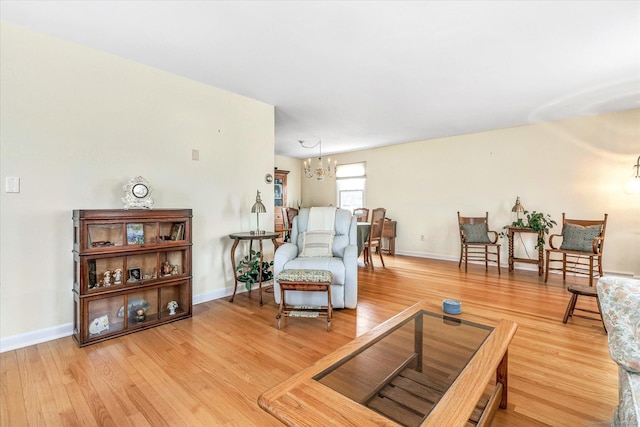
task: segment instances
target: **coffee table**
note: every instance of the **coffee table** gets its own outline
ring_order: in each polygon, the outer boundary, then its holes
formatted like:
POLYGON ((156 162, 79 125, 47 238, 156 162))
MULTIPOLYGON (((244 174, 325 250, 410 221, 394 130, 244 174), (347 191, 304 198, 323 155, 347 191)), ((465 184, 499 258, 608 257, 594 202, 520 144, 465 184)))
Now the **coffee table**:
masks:
POLYGON ((464 425, 471 419, 479 425, 488 425, 498 407, 507 408, 507 383, 508 347, 518 327, 514 322, 502 319, 493 327, 464 319, 473 317, 466 315, 455 317, 435 313, 438 307, 426 302, 419 302, 320 360, 315 364, 262 394, 258 400, 259 405, 287 425, 298 426, 339 425, 368 425, 451 426, 464 425))

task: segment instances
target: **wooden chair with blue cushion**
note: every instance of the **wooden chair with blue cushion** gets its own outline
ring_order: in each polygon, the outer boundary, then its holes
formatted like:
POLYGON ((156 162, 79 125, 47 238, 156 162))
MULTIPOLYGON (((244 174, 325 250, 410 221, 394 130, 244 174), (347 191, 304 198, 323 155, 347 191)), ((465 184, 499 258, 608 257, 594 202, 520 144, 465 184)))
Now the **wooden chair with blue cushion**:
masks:
POLYGON ((591 220, 567 219, 564 212, 562 218, 562 235, 554 234, 549 237, 550 248, 546 249, 545 283, 547 282, 550 271, 562 271, 564 282, 568 272, 578 275, 587 275, 589 279, 588 285, 592 288, 594 278, 603 277, 602 258, 607 218, 606 212, 603 219, 591 220), (562 242, 558 248, 557 243, 558 238, 562 238, 562 242))
POLYGON ((488 229, 488 212, 482 217, 462 217, 458 211, 458 220, 461 244, 461 248, 459 266, 459 268, 464 260, 465 274, 467 271, 467 265, 469 260, 474 261, 481 261, 485 263, 485 269, 488 270, 488 262, 496 262, 498 270, 498 274, 500 274, 500 244, 497 243, 499 236, 497 232, 488 229), (488 235, 492 233, 492 238, 488 235))

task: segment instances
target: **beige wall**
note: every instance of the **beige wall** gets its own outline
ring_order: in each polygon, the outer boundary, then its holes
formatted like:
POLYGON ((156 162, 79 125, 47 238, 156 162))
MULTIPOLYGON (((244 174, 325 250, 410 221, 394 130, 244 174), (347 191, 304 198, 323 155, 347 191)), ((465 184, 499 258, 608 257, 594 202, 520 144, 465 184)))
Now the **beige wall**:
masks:
MULTIPOLYGON (((367 161, 367 204, 369 208, 386 207, 388 216, 398 221, 397 253, 401 254, 457 260, 459 255, 459 243, 456 212, 471 216, 489 212, 490 224, 497 231, 512 221, 510 211, 518 195, 527 210, 548 213, 559 223, 563 212, 574 218, 601 218, 605 212, 609 214, 604 260, 606 272, 640 275, 640 196, 625 195, 623 188, 640 153, 640 109, 628 111, 412 143, 333 156, 340 164, 367 161)), ((314 205, 336 204, 335 182, 321 183, 304 178, 302 190, 303 197, 314 205)), ((533 237, 524 235, 525 245, 515 249, 522 255, 524 246, 533 255, 533 237)), ((503 241, 503 260, 506 264, 506 241, 503 241)), ((528 265, 518 265, 522 268, 533 268, 528 265)))
MULTIPOLYGON (((223 296, 232 289, 233 279, 229 256, 231 242, 227 236, 230 232, 251 230, 256 216, 249 213, 257 190, 270 195, 274 188, 263 179, 274 167, 274 107, 107 54, 62 41, 2 22, 0 38, 1 83, 0 92, 0 176, 4 187, 5 176, 21 177, 21 191, 17 194, 0 193, 0 333, 3 351, 10 345, 10 337, 24 333, 35 340, 70 334, 72 317, 72 209, 121 208, 122 185, 139 174, 151 182, 156 208, 193 208, 193 292, 195 301, 223 296), (192 161, 192 149, 199 149, 200 161, 192 161)), ((273 213, 261 216, 261 224, 273 224, 273 213)), ((268 212, 273 212, 273 197, 264 197, 268 212)))

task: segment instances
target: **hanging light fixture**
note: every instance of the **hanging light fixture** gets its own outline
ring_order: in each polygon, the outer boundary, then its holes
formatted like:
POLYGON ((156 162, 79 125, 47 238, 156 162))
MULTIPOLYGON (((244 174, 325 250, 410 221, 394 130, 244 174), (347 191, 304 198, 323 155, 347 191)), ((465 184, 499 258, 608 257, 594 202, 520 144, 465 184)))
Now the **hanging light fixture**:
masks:
POLYGON ((640 157, 639 155, 637 162, 633 167, 635 171, 632 177, 630 178, 625 187, 625 192, 628 194, 640 194, 640 157))
POLYGON ((322 155, 322 143, 321 138, 316 144, 309 146, 305 145, 305 140, 300 140, 298 141, 303 148, 307 148, 312 149, 319 145, 319 150, 318 163, 314 170, 311 163, 311 158, 304 162, 304 171, 305 175, 309 178, 315 178, 320 181, 324 180, 325 176, 331 178, 335 178, 335 172, 337 165, 337 161, 334 161, 333 167, 332 167, 330 158, 327 159, 327 164, 326 168, 323 164, 322 155))

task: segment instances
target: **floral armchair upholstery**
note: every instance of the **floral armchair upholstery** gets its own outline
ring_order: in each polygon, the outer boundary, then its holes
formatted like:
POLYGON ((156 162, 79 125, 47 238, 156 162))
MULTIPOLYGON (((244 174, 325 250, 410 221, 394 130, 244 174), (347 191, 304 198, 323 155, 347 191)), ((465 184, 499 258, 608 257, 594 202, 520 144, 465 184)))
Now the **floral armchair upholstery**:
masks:
POLYGON ((597 288, 603 319, 608 332, 608 344, 611 357, 619 365, 619 404, 616 410, 611 426, 630 427, 639 425, 640 421, 640 280, 617 277, 603 277, 598 280, 597 288))

